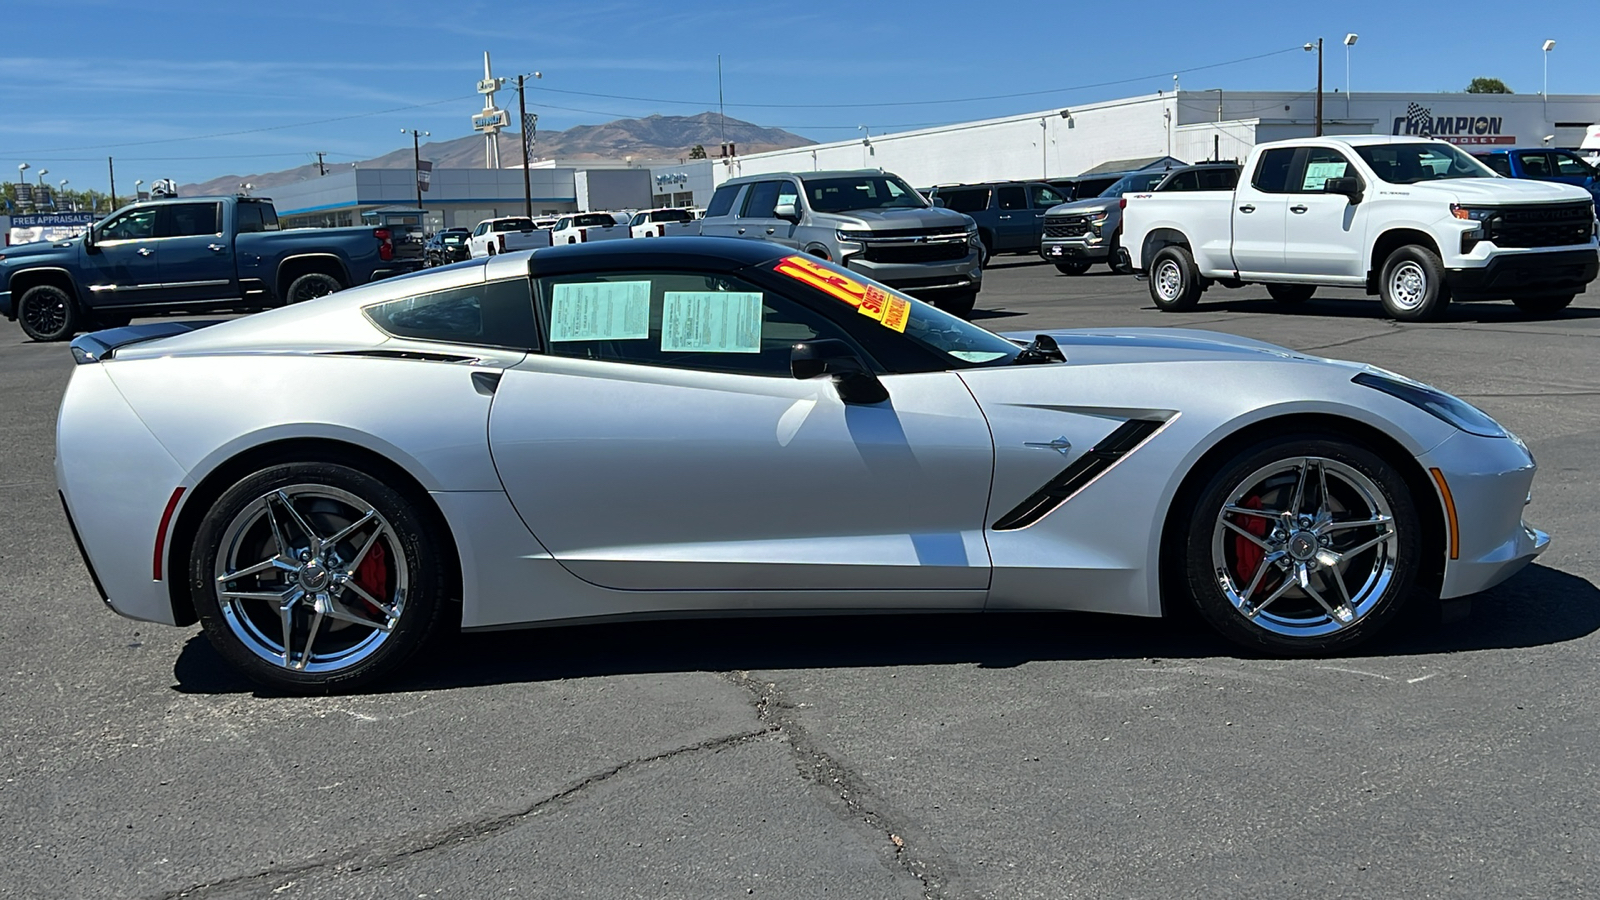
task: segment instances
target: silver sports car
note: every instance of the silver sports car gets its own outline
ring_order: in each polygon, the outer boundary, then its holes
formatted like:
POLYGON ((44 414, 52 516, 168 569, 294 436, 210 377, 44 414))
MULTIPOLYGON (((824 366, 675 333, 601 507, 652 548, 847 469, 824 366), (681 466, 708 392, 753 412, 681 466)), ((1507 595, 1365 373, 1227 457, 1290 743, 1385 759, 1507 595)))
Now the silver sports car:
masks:
POLYGON ((109 607, 128 617, 180 626, 198 620, 221 654, 251 678, 288 691, 350 688, 394 677, 434 633, 637 617, 854 611, 1079 610, 1158 616, 1190 605, 1228 638, 1280 654, 1341 653, 1412 611, 1494 586, 1542 552, 1549 538, 1521 521, 1536 465, 1522 442, 1467 402, 1389 372, 1221 334, 1171 329, 1097 329, 1002 338, 830 263, 756 241, 684 238, 551 248, 442 267, 221 324, 146 324, 83 336, 72 344, 77 365, 59 413, 57 470, 61 494, 93 579, 109 607))

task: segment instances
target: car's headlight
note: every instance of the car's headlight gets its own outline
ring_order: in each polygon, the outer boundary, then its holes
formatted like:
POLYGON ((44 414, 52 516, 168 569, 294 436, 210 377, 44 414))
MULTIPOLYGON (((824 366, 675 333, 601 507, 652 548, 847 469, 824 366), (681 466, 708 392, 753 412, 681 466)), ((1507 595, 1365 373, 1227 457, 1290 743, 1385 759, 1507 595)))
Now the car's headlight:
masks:
POLYGON ((872 233, 866 230, 838 229, 836 235, 838 240, 848 242, 861 242, 870 238, 872 233))
POLYGON ((1090 222, 1096 224, 1103 224, 1110 218, 1110 212, 1107 210, 1090 214, 1090 222))
POLYGON ((1383 374, 1368 371, 1357 374, 1351 381, 1381 391, 1404 401, 1467 433, 1485 437, 1506 437, 1509 433, 1490 416, 1463 400, 1424 384, 1389 373, 1383 374))
POLYGON ((1499 211, 1493 208, 1468 207, 1452 203, 1450 209, 1453 217, 1461 220, 1479 222, 1483 221, 1499 211))

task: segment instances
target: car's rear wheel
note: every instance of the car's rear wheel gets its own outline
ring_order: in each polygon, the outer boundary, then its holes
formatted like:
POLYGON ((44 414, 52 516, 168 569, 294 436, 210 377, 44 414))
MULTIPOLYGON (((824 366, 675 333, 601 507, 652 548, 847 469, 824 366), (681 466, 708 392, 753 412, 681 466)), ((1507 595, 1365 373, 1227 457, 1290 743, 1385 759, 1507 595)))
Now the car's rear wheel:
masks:
POLYGON ((1444 279, 1444 269, 1439 257, 1428 248, 1416 245, 1407 245, 1394 251, 1385 262, 1380 277, 1380 297, 1385 310, 1392 318, 1402 321, 1427 321, 1437 318, 1449 304, 1450 298, 1444 279))
POLYGON ((319 271, 300 275, 292 281, 286 293, 286 301, 290 304, 300 303, 336 292, 344 286, 333 276, 319 271))
POLYGON ((1155 305, 1163 311, 1181 311, 1191 309, 1197 304, 1203 291, 1196 266, 1188 249, 1181 246, 1168 246, 1157 252, 1151 262, 1149 273, 1149 291, 1155 305))
POLYGON ((41 342, 61 341, 71 337, 78 328, 80 314, 72 297, 63 289, 54 285, 37 285, 23 292, 17 304, 17 319, 23 331, 30 339, 41 342))
POLYGON ((254 681, 277 689, 296 692, 322 692, 366 686, 393 674, 423 645, 436 628, 447 587, 442 541, 405 496, 372 476, 346 466, 321 461, 274 465, 247 477, 221 495, 200 523, 190 558, 189 585, 195 608, 209 640, 232 665, 254 681))
POLYGON ((1382 458, 1359 444, 1331 435, 1305 434, 1276 437, 1248 448, 1220 467, 1197 496, 1181 539, 1186 581, 1203 617, 1227 638, 1248 647, 1284 655, 1338 653, 1365 641, 1399 615, 1413 589, 1422 546, 1420 516, 1404 479, 1382 458))
POLYGON ((948 292, 938 298, 933 302, 936 307, 950 314, 963 318, 968 318, 973 311, 977 295, 976 291, 948 292))
POLYGON ((1090 263, 1084 262, 1066 262, 1064 263, 1056 263, 1055 266, 1061 274, 1072 276, 1076 276, 1084 274, 1090 269, 1090 263))
POLYGON ((1526 297, 1514 298, 1513 302, 1520 309, 1531 316, 1540 317, 1555 315, 1568 307, 1575 300, 1575 295, 1570 295, 1556 296, 1526 297))
POLYGON ((1280 304, 1289 305, 1297 305, 1308 301, 1315 294, 1316 286, 1312 285, 1288 284, 1271 284, 1266 286, 1269 296, 1280 304))

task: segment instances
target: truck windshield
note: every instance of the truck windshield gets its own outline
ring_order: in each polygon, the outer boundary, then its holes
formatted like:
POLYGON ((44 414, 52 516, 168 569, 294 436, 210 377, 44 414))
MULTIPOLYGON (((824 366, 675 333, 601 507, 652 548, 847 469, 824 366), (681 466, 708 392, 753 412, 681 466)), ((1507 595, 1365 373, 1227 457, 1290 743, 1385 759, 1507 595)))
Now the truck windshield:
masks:
POLYGON ((1354 148, 1359 156, 1372 168, 1379 179, 1392 184, 1414 184, 1420 182, 1453 178, 1496 178, 1493 171, 1471 156, 1448 143, 1414 143, 1365 145, 1354 148))
POLYGON ((493 223, 493 230, 497 232, 510 231, 525 231, 532 230, 533 226, 531 220, 526 218, 511 218, 499 220, 493 223))
POLYGON ((884 174, 864 174, 859 176, 804 180, 804 184, 810 206, 818 212, 839 212, 855 210, 894 208, 925 208, 929 205, 919 194, 896 176, 884 174))
POLYGON ((1125 193, 1143 192, 1151 190, 1164 178, 1167 173, 1163 171, 1136 173, 1124 177, 1116 182, 1099 194, 1099 198, 1116 198, 1125 193))

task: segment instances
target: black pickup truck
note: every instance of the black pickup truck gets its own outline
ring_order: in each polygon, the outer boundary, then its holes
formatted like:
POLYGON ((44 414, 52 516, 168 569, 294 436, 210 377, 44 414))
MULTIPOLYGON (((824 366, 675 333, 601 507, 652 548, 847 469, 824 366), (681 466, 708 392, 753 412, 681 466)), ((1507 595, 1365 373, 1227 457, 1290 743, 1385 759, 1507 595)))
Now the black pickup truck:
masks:
POLYGON ((68 340, 76 331, 124 325, 132 316, 162 313, 258 309, 306 300, 346 287, 421 268, 422 243, 384 227, 280 230, 276 211, 269 199, 241 197, 164 198, 126 206, 92 226, 86 234, 69 240, 18 245, 0 250, 0 315, 19 322, 25 333, 36 341, 68 340))

